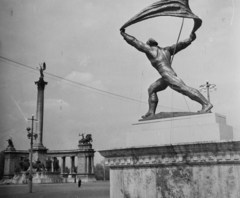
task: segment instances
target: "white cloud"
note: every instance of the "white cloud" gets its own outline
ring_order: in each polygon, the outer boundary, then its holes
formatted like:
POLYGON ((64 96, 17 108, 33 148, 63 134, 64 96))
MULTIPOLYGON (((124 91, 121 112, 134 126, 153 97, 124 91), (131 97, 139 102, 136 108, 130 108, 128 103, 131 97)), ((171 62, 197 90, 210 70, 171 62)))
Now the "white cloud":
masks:
MULTIPOLYGON (((44 107, 47 108, 63 107, 70 107, 69 103, 68 103, 61 99, 44 99, 44 107)), ((36 100, 34 100, 30 101, 22 102, 21 104, 28 107, 36 107, 37 103, 36 100)))
POLYGON ((76 82, 82 83, 91 81, 93 79, 93 75, 89 73, 81 73, 74 71, 72 73, 68 74, 65 78, 65 79, 70 80, 76 82))
MULTIPOLYGON (((61 80, 60 82, 63 89, 69 89, 71 85, 69 81, 73 81, 74 82, 73 84, 77 86, 78 86, 76 83, 85 85, 89 87, 91 87, 102 90, 106 90, 106 89, 103 85, 101 80, 95 80, 93 75, 90 73, 82 73, 75 71, 73 71, 64 78, 65 80, 61 80)), ((80 86, 82 85, 78 85, 80 86)))
POLYGON ((60 99, 47 99, 44 101, 44 106, 47 108, 64 107, 70 107, 69 103, 66 102, 60 99))

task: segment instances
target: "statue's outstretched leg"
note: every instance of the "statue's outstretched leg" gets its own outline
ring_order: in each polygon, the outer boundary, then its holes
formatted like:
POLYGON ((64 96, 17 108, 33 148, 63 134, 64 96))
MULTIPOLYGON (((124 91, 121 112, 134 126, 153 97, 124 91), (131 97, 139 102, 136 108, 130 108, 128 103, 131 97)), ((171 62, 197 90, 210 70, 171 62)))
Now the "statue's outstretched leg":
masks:
POLYGON ((148 102, 149 104, 149 108, 148 112, 144 115, 141 117, 144 118, 154 115, 155 113, 158 102, 158 100, 157 93, 155 92, 150 95, 149 96, 148 102))
POLYGON ((191 99, 201 104, 202 105, 202 109, 199 111, 197 112, 201 113, 205 113, 210 112, 210 111, 213 106, 198 90, 187 86, 185 84, 181 79, 174 75, 169 74, 166 76, 164 76, 164 80, 168 82, 170 87, 176 91, 183 94, 184 95, 188 96, 191 99))
POLYGON ((157 107, 158 101, 157 92, 161 91, 167 88, 168 86, 166 82, 161 78, 159 79, 150 86, 148 90, 149 97, 148 101, 149 105, 149 109, 147 113, 146 114, 141 117, 144 118, 154 115, 157 107))

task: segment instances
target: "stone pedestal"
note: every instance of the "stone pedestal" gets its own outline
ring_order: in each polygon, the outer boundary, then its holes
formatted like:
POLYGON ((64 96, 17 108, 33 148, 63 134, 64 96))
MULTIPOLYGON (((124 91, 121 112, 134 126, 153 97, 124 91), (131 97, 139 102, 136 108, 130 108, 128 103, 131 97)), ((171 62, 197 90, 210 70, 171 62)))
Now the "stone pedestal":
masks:
POLYGON ((92 182, 96 181, 95 174, 76 174, 76 180, 77 182, 80 178, 82 182, 92 182))
POLYGON ((84 182, 96 181, 94 171, 93 172, 94 166, 94 161, 93 163, 94 155, 95 151, 92 149, 92 145, 90 144, 79 144, 78 147, 79 147, 79 151, 77 155, 77 164, 78 162, 77 169, 77 181, 79 178, 84 182))
POLYGON ((5 158, 4 163, 4 172, 3 179, 10 179, 14 176, 15 168, 15 164, 19 161, 21 160, 16 157, 16 150, 14 149, 9 149, 4 151, 5 158))
POLYGON ((70 183, 76 183, 76 174, 68 174, 67 182, 70 183))
POLYGON ((100 151, 100 152, 106 159, 106 165, 110 166, 110 198, 123 198, 128 197, 135 198, 139 197, 148 198, 164 197, 169 198, 186 197, 193 198, 191 197, 203 198, 207 197, 216 198, 235 198, 240 197, 240 142, 227 142, 202 143, 190 144, 185 144, 148 147, 130 148, 100 151))
POLYGON ((226 118, 218 114, 204 114, 198 115, 175 118, 145 121, 133 125, 133 129, 127 134, 127 148, 99 151, 101 155, 105 157, 105 164, 110 167, 110 198, 122 198, 129 197, 134 198, 141 197, 154 198, 158 197, 165 198, 190 198, 194 197, 201 198, 209 197, 214 198, 233 198, 240 197, 240 141, 233 141, 233 133, 232 128, 226 124, 226 118))
POLYGON ((44 146, 44 148, 33 148, 33 162, 38 160, 38 158, 41 162, 45 162, 46 160, 46 156, 47 152, 48 148, 47 150, 44 146))
POLYGON ((22 158, 28 157, 29 154, 28 151, 24 150, 15 150, 15 148, 7 148, 4 152, 5 157, 4 164, 4 172, 3 179, 12 179, 14 175, 15 171, 15 166, 19 164, 22 158))
MULTIPOLYGON (((66 183, 67 181, 68 180, 64 178, 58 173, 60 172, 34 172, 33 174, 33 178, 32 182, 36 184, 51 183, 66 183)), ((29 172, 22 172, 15 174, 12 180, 11 181, 12 184, 26 184, 30 181, 28 180, 29 174, 29 172)))
POLYGON ((181 143, 198 142, 210 141, 229 140, 233 140, 233 127, 226 125, 226 117, 222 115, 214 113, 210 113, 208 114, 202 114, 189 116, 169 118, 138 122, 132 126, 132 131, 128 132, 127 137, 127 147, 140 146, 156 145, 173 144, 181 143))

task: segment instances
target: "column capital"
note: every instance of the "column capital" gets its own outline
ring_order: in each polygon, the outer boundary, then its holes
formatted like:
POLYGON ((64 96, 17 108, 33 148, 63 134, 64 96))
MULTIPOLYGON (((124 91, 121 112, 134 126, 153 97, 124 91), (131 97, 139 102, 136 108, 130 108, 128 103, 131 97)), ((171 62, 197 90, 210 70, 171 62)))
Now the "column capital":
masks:
POLYGON ((43 90, 44 90, 46 84, 47 86, 48 82, 45 82, 43 78, 40 77, 38 81, 35 82, 35 83, 38 87, 38 89, 43 90))

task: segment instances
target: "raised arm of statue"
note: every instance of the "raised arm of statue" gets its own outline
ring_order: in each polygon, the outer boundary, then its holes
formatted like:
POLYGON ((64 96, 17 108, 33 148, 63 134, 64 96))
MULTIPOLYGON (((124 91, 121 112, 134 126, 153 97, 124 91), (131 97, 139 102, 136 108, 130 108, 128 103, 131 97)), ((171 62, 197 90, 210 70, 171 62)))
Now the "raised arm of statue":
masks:
POLYGON ((121 34, 126 42, 137 49, 138 50, 145 53, 149 52, 151 49, 152 48, 148 45, 138 40, 134 37, 125 33, 124 31, 121 31, 121 34))
POLYGON ((164 49, 169 51, 171 55, 176 54, 180 51, 184 49, 190 45, 192 41, 193 42, 196 38, 196 37, 195 33, 192 33, 189 38, 179 42, 180 43, 170 46, 164 48, 164 49))
POLYGON ((44 76, 43 72, 46 68, 46 66, 45 62, 40 64, 39 63, 40 68, 36 68, 40 71, 40 77, 43 78, 44 76))

